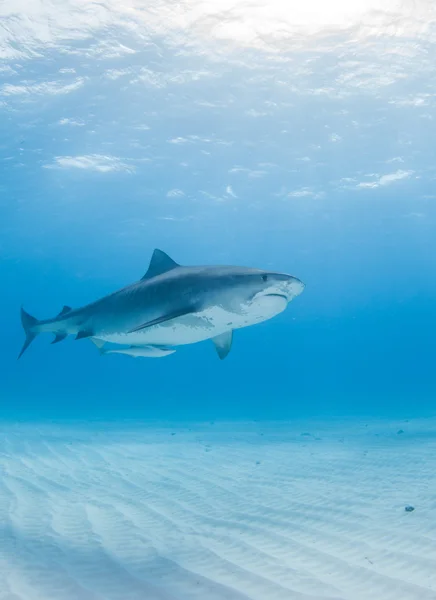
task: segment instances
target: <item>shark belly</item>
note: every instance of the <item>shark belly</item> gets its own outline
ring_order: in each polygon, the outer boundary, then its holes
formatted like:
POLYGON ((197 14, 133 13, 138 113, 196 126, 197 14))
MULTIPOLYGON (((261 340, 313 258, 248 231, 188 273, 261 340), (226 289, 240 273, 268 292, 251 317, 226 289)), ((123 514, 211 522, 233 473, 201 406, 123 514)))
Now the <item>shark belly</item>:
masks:
POLYGON ((166 322, 131 333, 123 332, 115 332, 100 335, 96 334, 95 337, 105 341, 117 344, 126 344, 134 346, 150 345, 163 346, 176 346, 192 344, 216 337, 228 331, 245 327, 267 320, 283 311, 287 305, 286 299, 278 297, 264 297, 249 306, 242 306, 235 312, 220 306, 213 306, 199 312, 172 319, 166 322))
POLYGON ((150 345, 163 346, 176 346, 192 344, 212 338, 232 328, 227 324, 231 322, 229 313, 222 311, 221 318, 212 320, 209 310, 201 313, 196 313, 173 319, 161 324, 149 327, 139 331, 130 333, 114 333, 98 336, 97 337, 106 341, 118 344, 128 344, 134 346, 150 345))

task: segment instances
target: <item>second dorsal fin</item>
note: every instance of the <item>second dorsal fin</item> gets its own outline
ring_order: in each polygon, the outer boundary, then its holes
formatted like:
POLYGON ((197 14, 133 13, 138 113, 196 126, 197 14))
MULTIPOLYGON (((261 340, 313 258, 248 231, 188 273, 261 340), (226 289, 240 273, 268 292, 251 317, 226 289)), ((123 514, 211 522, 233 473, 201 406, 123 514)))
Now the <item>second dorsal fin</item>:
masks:
POLYGON ((160 275, 180 266, 164 252, 158 249, 155 249, 151 258, 148 270, 142 278, 141 280, 151 279, 156 276, 160 275))
POLYGON ((57 316, 59 317, 64 315, 72 310, 72 308, 66 305, 65 305, 57 316))

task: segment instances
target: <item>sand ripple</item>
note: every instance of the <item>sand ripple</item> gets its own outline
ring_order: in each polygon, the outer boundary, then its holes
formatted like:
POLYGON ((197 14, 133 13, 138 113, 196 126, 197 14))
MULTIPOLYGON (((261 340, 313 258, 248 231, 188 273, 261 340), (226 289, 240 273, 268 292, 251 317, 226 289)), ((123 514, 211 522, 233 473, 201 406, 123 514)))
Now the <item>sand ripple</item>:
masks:
POLYGON ((147 425, 30 425, 3 423, 0 428, 0 600, 436 600, 436 434, 436 421, 391 423, 369 421, 341 423, 190 425, 180 429, 147 425), (415 506, 413 513, 403 510, 408 503, 415 506))

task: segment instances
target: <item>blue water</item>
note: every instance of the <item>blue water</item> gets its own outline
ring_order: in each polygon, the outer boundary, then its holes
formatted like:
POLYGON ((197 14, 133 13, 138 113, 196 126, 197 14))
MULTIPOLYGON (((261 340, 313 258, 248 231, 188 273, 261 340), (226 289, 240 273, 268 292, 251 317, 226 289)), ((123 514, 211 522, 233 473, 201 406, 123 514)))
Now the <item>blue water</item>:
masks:
POLYGON ((262 11, 243 3, 220 13, 219 6, 197 4, 118 7, 115 3, 78 7, 74 1, 54 6, 52 15, 42 6, 28 13, 12 6, 5 8, 4 31, 0 36, 0 145, 1 417, 17 419, 273 419, 317 415, 427 416, 435 414, 436 210, 434 187, 435 50, 430 14, 420 4, 411 18, 408 4, 375 14, 371 2, 343 16, 338 4, 313 24, 307 14, 294 25, 292 4, 287 12, 262 11), (274 320, 236 332, 232 351, 225 361, 219 361, 210 342, 185 347, 165 359, 149 361, 122 356, 100 357, 89 340, 69 341, 50 347, 51 336, 41 334, 18 363, 16 359, 24 339, 19 317, 20 305, 37 318, 51 318, 66 304, 79 307, 141 277, 156 246, 183 264, 234 264, 289 272, 306 282, 305 292, 274 320))
POLYGON ((340 598, 344 600, 434 600, 436 596, 436 340, 436 172, 435 159, 436 85, 436 8, 430 0, 131 0, 64 0, 38 1, 5 0, 0 11, 0 600, 279 600, 340 598), (231 354, 222 362, 210 341, 183 347, 162 359, 139 359, 118 355, 102 356, 88 339, 51 344, 53 335, 40 335, 17 362, 24 339, 19 307, 41 320, 57 315, 65 304, 77 308, 142 278, 156 247, 183 265, 237 265, 290 273, 305 282, 306 288, 278 317, 235 332, 231 354))

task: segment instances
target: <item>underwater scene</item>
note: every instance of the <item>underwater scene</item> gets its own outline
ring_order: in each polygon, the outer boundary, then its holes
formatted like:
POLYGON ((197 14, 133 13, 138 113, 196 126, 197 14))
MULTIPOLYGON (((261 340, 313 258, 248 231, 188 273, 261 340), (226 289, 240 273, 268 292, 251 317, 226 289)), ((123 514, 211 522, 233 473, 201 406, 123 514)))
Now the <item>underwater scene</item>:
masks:
POLYGON ((0 366, 0 600, 436 600, 436 5, 429 0, 154 0, 5 0, 0 6, 0 366))

